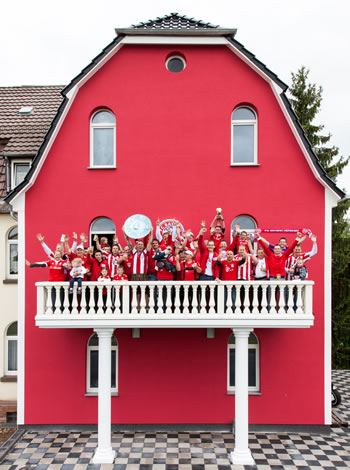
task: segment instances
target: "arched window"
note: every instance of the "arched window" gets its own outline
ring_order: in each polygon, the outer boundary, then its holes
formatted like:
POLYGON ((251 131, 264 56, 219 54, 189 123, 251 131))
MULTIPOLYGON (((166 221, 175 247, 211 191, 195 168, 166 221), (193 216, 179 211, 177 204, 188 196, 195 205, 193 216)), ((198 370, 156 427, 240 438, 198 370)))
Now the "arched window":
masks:
POLYGON ((98 235, 101 240, 101 237, 106 237, 108 240, 108 242, 112 247, 114 235, 116 234, 116 230, 114 222, 110 218, 104 217, 99 217, 94 220, 91 224, 90 229, 90 246, 96 245, 93 240, 94 235, 98 235))
POLYGON ((5 375, 17 375, 17 338, 18 340, 17 333, 17 321, 10 324, 7 329, 5 335, 5 362, 6 360, 5 369, 5 375))
POLYGON ((17 279, 18 275, 18 230, 17 226, 10 229, 7 236, 7 277, 10 279, 14 278, 17 279))
MULTIPOLYGON (((98 365, 99 343, 98 337, 96 333, 90 337, 88 342, 87 349, 87 384, 86 388, 88 393, 97 393, 98 389, 98 365)), ((115 393, 117 392, 117 362, 118 346, 116 338, 112 335, 111 342, 111 391, 115 393)))
POLYGON ((236 224, 240 224, 240 231, 244 231, 246 232, 250 235, 251 239, 253 238, 253 234, 257 228, 257 224, 254 218, 248 215, 240 215, 236 217, 235 217, 231 225, 231 234, 233 235, 236 224))
POLYGON ((102 110, 97 112, 92 116, 90 126, 90 167, 95 168, 116 168, 116 120, 114 114, 110 111, 106 110, 102 110))
MULTIPOLYGON (((260 389, 260 382, 259 359, 259 344, 257 336, 251 332, 248 341, 248 392, 258 392, 260 389)), ((228 391, 235 392, 235 337, 233 333, 229 338, 228 345, 228 391)))
POLYGON ((231 138, 232 142, 232 150, 231 165, 248 165, 257 164, 257 120, 255 112, 251 108, 245 107, 237 107, 232 113, 231 120, 232 134, 231 138))

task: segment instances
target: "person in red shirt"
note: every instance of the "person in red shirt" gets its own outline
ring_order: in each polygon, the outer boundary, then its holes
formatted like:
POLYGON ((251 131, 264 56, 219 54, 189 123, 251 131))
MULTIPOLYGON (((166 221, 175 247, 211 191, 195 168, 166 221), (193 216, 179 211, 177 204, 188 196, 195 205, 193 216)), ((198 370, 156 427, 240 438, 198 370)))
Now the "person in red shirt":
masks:
POLYGON ((112 281, 128 281, 128 276, 124 273, 124 269, 122 265, 119 265, 117 269, 117 274, 113 277, 112 281))
POLYGON ((90 281, 97 281, 102 268, 106 268, 109 274, 108 262, 105 259, 104 261, 102 253, 100 250, 96 250, 93 257, 91 255, 91 251, 89 254, 88 252, 87 261, 91 266, 91 274, 90 281))
MULTIPOLYGON (((237 280, 238 266, 242 261, 239 256, 234 256, 233 250, 228 250, 226 253, 226 259, 224 259, 222 254, 219 254, 216 263, 221 270, 221 274, 220 279, 223 281, 233 281, 237 280)), ((232 285, 231 289, 231 293, 232 305, 234 309, 236 297, 236 287, 232 285)), ((225 310, 226 311, 227 300, 228 294, 228 289, 225 285, 225 296, 224 300, 225 310)), ((215 279, 219 280, 218 278, 215 279)))
POLYGON ((149 252, 148 253, 148 280, 152 281, 156 281, 157 279, 156 261, 153 258, 153 257, 159 249, 159 242, 155 237, 151 242, 151 248, 149 252))
POLYGON ((198 275, 201 271, 201 267, 193 260, 193 254, 191 250, 188 250, 184 252, 185 259, 183 260, 180 259, 180 254, 176 256, 176 269, 179 274, 180 272, 179 280, 189 281, 193 281, 198 279, 198 275))
MULTIPOLYGON (((66 275, 66 271, 70 266, 68 261, 62 259, 62 253, 60 250, 56 250, 53 254, 53 259, 50 259, 45 262, 41 262, 31 263, 27 260, 25 261, 27 266, 32 268, 35 267, 49 267, 49 272, 48 281, 55 283, 60 282, 64 282, 66 275)), ((53 311, 56 307, 56 287, 51 288, 51 295, 52 305, 53 311)), ((61 310, 63 309, 64 293, 63 286, 60 289, 60 294, 61 310)))
POLYGON ((200 234, 198 240, 199 249, 201 256, 200 265, 202 272, 201 272, 199 280, 213 280, 218 277, 218 268, 216 262, 218 254, 215 248, 215 244, 213 240, 209 240, 206 247, 203 238, 203 236, 206 230, 205 223, 203 220, 201 227, 200 234))
POLYGON ((221 212, 221 209, 217 209, 217 212, 210 226, 210 240, 214 240, 215 246, 216 251, 219 251, 220 243, 224 238, 225 228, 225 224, 224 219, 221 212))

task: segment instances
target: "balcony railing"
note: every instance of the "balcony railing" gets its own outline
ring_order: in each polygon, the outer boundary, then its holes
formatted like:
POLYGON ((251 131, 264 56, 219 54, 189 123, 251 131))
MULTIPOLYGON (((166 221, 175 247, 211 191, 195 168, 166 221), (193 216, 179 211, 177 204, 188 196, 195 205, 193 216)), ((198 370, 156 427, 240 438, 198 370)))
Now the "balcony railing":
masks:
POLYGON ((308 327, 313 324, 312 297, 313 281, 264 281, 204 282, 200 281, 190 282, 179 281, 173 282, 112 282, 108 283, 94 282, 83 282, 82 293, 78 295, 76 286, 70 295, 68 282, 53 283, 49 282, 37 282, 37 306, 36 325, 42 327, 64 328, 99 327, 217 327, 308 327))

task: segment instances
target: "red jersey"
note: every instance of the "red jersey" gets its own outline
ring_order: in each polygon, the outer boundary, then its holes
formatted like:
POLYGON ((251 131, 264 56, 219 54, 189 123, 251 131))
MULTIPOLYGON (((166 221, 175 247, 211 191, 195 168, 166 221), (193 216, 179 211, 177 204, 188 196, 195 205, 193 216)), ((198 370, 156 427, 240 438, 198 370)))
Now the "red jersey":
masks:
POLYGON ((220 243, 224 238, 224 235, 222 233, 218 233, 214 232, 210 237, 210 240, 214 241, 215 247, 215 251, 219 251, 220 243))
POLYGON ((176 280, 192 281, 197 280, 198 276, 198 274, 194 267, 193 268, 194 261, 190 261, 192 262, 180 262, 181 270, 176 272, 181 275, 181 278, 176 280))
POLYGON ((147 273, 148 259, 148 252, 145 248, 142 252, 138 252, 135 247, 132 252, 132 257, 133 261, 132 268, 132 273, 135 274, 145 274, 147 273))
POLYGON ((247 253, 249 253, 248 240, 242 240, 239 238, 237 242, 237 250, 238 252, 238 248, 241 244, 242 245, 244 246, 247 253))
POLYGON ((66 262, 65 260, 61 259, 57 261, 53 259, 49 259, 51 260, 46 261, 46 264, 49 269, 49 279, 48 277, 49 282, 61 282, 65 281, 66 274, 64 265, 66 262))
MULTIPOLYGON (((157 279, 164 280, 174 280, 174 273, 172 272, 170 272, 164 267, 159 268, 157 265, 158 270, 157 271, 157 279)), ((176 260, 174 256, 169 256, 171 257, 166 257, 167 262, 176 266, 176 260)), ((160 260, 158 261, 163 261, 161 260, 160 260)))
POLYGON ((153 255, 154 256, 156 252, 152 247, 151 249, 148 253, 148 274, 156 275, 157 274, 156 267, 156 260, 153 259, 153 255))
MULTIPOLYGON (((250 256, 246 256, 244 264, 238 265, 237 276, 239 281, 240 280, 252 280, 254 279, 253 272, 253 268, 252 257, 250 256)), ((239 255, 235 255, 234 259, 238 259, 239 262, 241 259, 239 255)))
POLYGON ((122 264, 124 269, 124 275, 125 273, 130 281, 131 277, 133 270, 132 271, 133 263, 133 257, 129 257, 125 260, 123 256, 123 260, 122 264))
POLYGON ((269 248, 263 243, 259 241, 260 246, 263 248, 268 261, 270 273, 270 277, 277 277, 279 274, 281 277, 285 277, 285 266, 287 259, 289 255, 294 249, 298 242, 298 240, 295 240, 290 247, 279 255, 275 255, 275 254, 270 252, 269 248))
POLYGON ((99 263, 96 259, 91 257, 88 253, 87 259, 91 266, 91 275, 90 280, 93 281, 97 281, 101 272, 102 268, 106 268, 109 274, 109 269, 107 261, 102 259, 103 260, 99 263))
POLYGON ((121 274, 123 275, 115 275, 112 280, 115 281, 128 281, 128 276, 125 274, 121 274))
POLYGON ((238 256, 234 257, 231 263, 227 261, 227 259, 218 262, 219 265, 221 265, 221 280, 226 281, 237 280, 238 267, 240 260, 241 259, 238 256))

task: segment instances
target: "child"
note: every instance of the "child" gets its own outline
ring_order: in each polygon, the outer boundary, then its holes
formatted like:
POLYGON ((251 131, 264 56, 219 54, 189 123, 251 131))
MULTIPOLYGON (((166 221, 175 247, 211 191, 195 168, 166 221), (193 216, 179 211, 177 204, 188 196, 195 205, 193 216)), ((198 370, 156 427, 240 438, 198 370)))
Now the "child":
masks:
POLYGON ((81 257, 77 257, 72 260, 72 268, 70 272, 71 280, 70 278, 69 285, 69 293, 72 294, 73 292, 74 283, 76 282, 78 285, 77 293, 81 295, 82 287, 82 280, 87 272, 87 269, 82 265, 83 261, 81 257))
POLYGON ((292 279, 295 280, 306 280, 308 276, 308 272, 306 266, 305 267, 305 262, 303 258, 298 258, 294 267, 294 271, 292 279))
POLYGON ((123 266, 119 265, 117 270, 117 274, 113 277, 112 281, 128 281, 128 276, 124 273, 124 269, 123 266))
POLYGON ((101 271, 100 272, 99 276, 97 280, 100 282, 107 282, 111 280, 111 278, 109 274, 108 269, 106 267, 102 267, 101 271))

